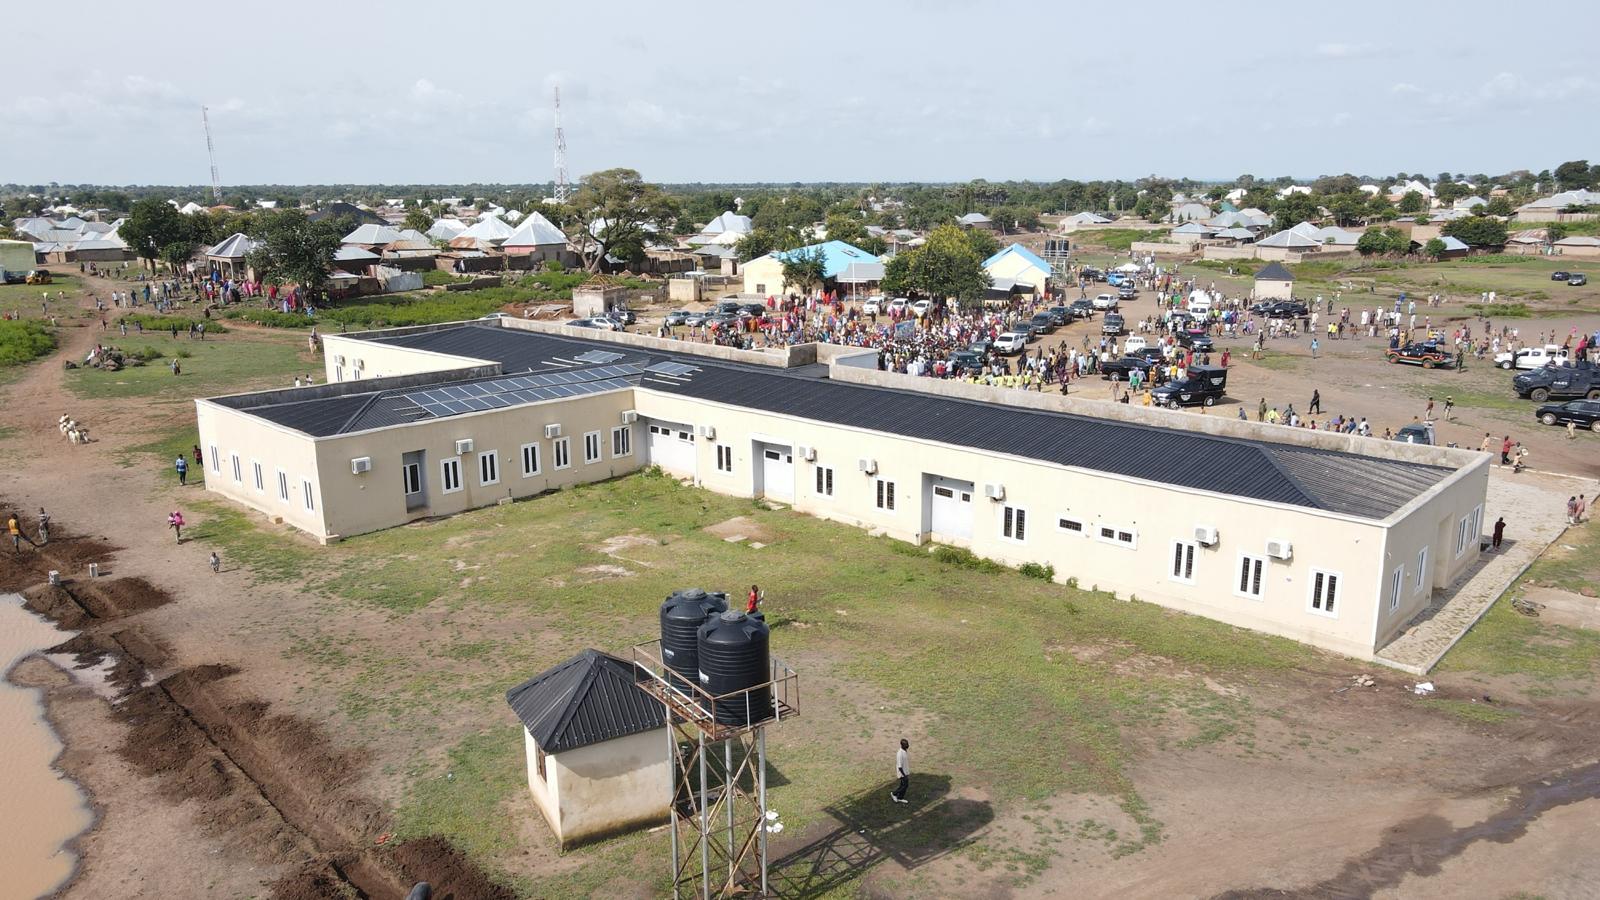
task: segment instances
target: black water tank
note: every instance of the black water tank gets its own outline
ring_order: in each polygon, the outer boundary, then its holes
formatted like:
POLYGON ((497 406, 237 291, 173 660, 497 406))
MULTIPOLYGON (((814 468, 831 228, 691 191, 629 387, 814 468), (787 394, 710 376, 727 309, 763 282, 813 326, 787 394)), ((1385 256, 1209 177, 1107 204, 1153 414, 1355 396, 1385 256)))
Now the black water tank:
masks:
POLYGON ((718 592, 707 592, 699 588, 676 591, 665 600, 660 609, 661 635, 663 663, 672 672, 678 673, 682 678, 668 676, 672 685, 690 694, 688 684, 696 679, 698 670, 697 631, 707 618, 727 610, 727 594, 718 592))
MULTIPOLYGON (((729 611, 707 620, 698 630, 698 658, 700 687, 714 697, 765 684, 770 681, 769 630, 764 621, 750 617, 741 611, 729 611)), ((717 702, 714 717, 719 724, 741 725, 758 723, 772 718, 771 688, 765 687, 736 698, 717 702)))

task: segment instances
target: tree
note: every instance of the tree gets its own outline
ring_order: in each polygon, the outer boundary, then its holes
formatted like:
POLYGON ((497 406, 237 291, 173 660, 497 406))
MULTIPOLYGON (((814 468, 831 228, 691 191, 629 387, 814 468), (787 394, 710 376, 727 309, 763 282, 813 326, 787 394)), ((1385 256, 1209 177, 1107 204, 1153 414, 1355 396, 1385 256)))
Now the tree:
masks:
POLYGON ((1432 238, 1423 245, 1422 252, 1427 256, 1436 260, 1440 259, 1446 251, 1446 244, 1439 238, 1432 238))
MULTIPOLYGON (((894 259, 907 258, 906 268, 903 272, 896 266, 896 277, 892 283, 898 287, 905 287, 931 297, 952 298, 961 303, 977 300, 992 282, 982 266, 983 257, 976 252, 967 234, 954 224, 940 226, 930 233, 924 245, 894 259)), ((889 289, 891 281, 886 268, 885 289, 889 289)))
POLYGON ((342 237, 353 225, 347 218, 339 217, 310 221, 302 210, 290 209, 270 214, 261 220, 254 235, 262 244, 250 256, 250 264, 266 279, 296 284, 312 299, 320 298, 326 286, 332 257, 341 244, 342 237))
POLYGON ((890 295, 904 295, 916 289, 912 283, 911 266, 914 257, 921 249, 920 248, 898 254, 885 262, 885 272, 881 284, 882 291, 890 295))
POLYGON ((1298 192, 1291 192, 1285 196, 1279 198, 1272 209, 1275 227, 1280 231, 1290 228, 1299 223, 1316 217, 1319 212, 1318 202, 1311 195, 1298 192))
POLYGON ((1441 203, 1452 204, 1455 200, 1463 198, 1470 194, 1470 189, 1454 181, 1444 181, 1435 184, 1435 196, 1441 203))
POLYGON ((433 226, 433 218, 423 206, 413 206, 407 212, 402 224, 403 228, 425 233, 433 226))
POLYGON ((798 290, 801 295, 808 295, 816 288, 820 287, 825 279, 825 256, 819 247, 791 251, 781 258, 784 285, 787 289, 798 290))
POLYGON ((1336 223, 1341 226, 1358 224, 1367 214, 1369 207, 1367 196, 1357 190, 1330 195, 1326 199, 1326 206, 1336 223))
POLYGON ((1446 223, 1442 233, 1456 238, 1471 247, 1503 246, 1507 240, 1507 231, 1504 223, 1492 218, 1483 216, 1471 216, 1446 223))
POLYGON ((1566 225, 1558 223, 1549 223, 1546 227, 1547 234, 1546 238, 1548 242, 1553 243, 1561 240, 1568 236, 1568 229, 1566 225))
POLYGON ((1595 182, 1594 173, 1587 160, 1575 160, 1562 163, 1554 171, 1554 178, 1561 189, 1566 190, 1583 189, 1592 187, 1595 182))
POLYGON ((118 233, 138 257, 145 260, 150 269, 154 271, 156 259, 169 259, 168 249, 176 248, 193 239, 191 226, 187 219, 165 200, 151 198, 135 202, 118 233))
POLYGON ((828 215, 825 221, 827 236, 829 240, 837 240, 864 249, 863 244, 869 236, 864 223, 859 217, 853 215, 836 213, 828 215))
POLYGON ((586 177, 568 205, 564 218, 567 236, 576 246, 588 272, 596 272, 607 255, 625 259, 641 258, 650 228, 668 227, 676 217, 676 203, 656 185, 644 182, 637 170, 616 168, 594 173, 586 177))
POLYGON ((999 240, 990 232, 981 228, 972 228, 970 229, 957 229, 973 252, 980 261, 988 259, 1000 250, 999 240))
POLYGON ((1394 204, 1381 192, 1372 196, 1367 203, 1367 216, 1372 220, 1381 222, 1392 221, 1396 216, 1396 210, 1394 204))
POLYGON ((1497 196, 1488 200, 1487 204, 1483 208, 1483 212, 1490 215, 1501 216, 1509 216, 1514 213, 1514 209, 1508 197, 1504 196, 1497 196))
POLYGON ((1381 255, 1405 252, 1409 247, 1409 240, 1399 229, 1392 227, 1371 228, 1358 238, 1357 251, 1363 255, 1381 255))
POLYGON ((1404 193, 1397 207, 1398 211, 1403 214, 1414 214, 1422 212, 1427 205, 1423 196, 1420 192, 1414 190, 1404 193))

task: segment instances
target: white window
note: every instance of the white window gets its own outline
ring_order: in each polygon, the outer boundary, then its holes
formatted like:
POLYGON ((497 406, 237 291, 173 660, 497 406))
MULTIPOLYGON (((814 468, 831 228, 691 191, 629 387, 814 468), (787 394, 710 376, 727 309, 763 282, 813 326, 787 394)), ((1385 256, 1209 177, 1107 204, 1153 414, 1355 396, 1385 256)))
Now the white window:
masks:
POLYGON ((1401 565, 1392 571, 1390 580, 1388 608, 1390 612, 1397 610, 1404 581, 1405 566, 1401 565))
POLYGON ((521 450, 523 477, 530 477, 540 474, 540 448, 538 442, 523 444, 521 450))
POLYGON ((451 457, 441 460, 441 492, 446 493, 461 491, 463 486, 461 475, 460 457, 451 457))
POLYGON ((1429 548, 1425 546, 1418 553, 1416 563, 1416 569, 1414 583, 1414 592, 1420 592, 1425 588, 1429 548))
POLYGON ((312 483, 308 480, 303 479, 302 484, 303 501, 306 509, 311 510, 315 509, 314 493, 312 483))
POLYGON ((570 437, 557 438, 553 443, 554 468, 558 470, 570 468, 572 464, 570 453, 570 437))
POLYGON ((1002 528, 1002 536, 1007 539, 1019 542, 1026 542, 1027 511, 1024 509, 1007 505, 1003 507, 1002 528))
POLYGON ((1265 562, 1262 558, 1241 554, 1235 591, 1238 595, 1253 599, 1261 599, 1263 591, 1263 575, 1265 568, 1265 562))
POLYGON ((253 472, 254 483, 255 489, 259 492, 265 492, 263 468, 260 462, 256 460, 251 461, 253 472))
POLYGON ((277 477, 280 499, 286 503, 290 501, 289 483, 287 474, 281 470, 277 470, 277 477))
POLYGON ((1197 546, 1194 542, 1175 541, 1173 545, 1173 556, 1170 576, 1171 580, 1184 583, 1194 584, 1194 565, 1197 546))
POLYGON ((584 460, 586 464, 592 464, 600 461, 602 448, 601 437, 601 432, 594 431, 583 434, 584 448, 584 460))
POLYGON ((716 444, 716 467, 718 471, 729 473, 733 472, 733 447, 722 444, 716 444))
POLYGON ((221 460, 216 445, 210 445, 210 460, 213 473, 221 473, 221 460))
POLYGON ((498 462, 498 451, 492 450, 479 452, 480 474, 480 485, 486 486, 498 483, 499 479, 498 462))
POLYGON ((242 466, 240 457, 236 454, 231 454, 231 464, 233 479, 236 483, 242 483, 242 466))
POLYGON ((421 483, 420 464, 415 462, 405 464, 402 469, 405 494, 419 494, 422 489, 421 483))
POLYGON ((1062 531, 1082 536, 1085 532, 1085 526, 1082 521, 1067 517, 1058 517, 1058 528, 1062 531))
POLYGON ((875 480, 876 486, 875 505, 877 509, 892 512, 895 508, 895 482, 879 478, 875 480))
POLYGON ((337 382, 343 382, 343 367, 336 365, 334 369, 334 380, 337 382))
POLYGON ((816 493, 823 496, 834 496, 834 470, 830 467, 817 466, 815 470, 816 493))
POLYGON ((1098 540, 1132 549, 1136 548, 1137 540, 1136 531, 1130 528, 1103 523, 1098 523, 1096 527, 1096 536, 1098 540))
MULTIPOLYGON (((1311 572, 1310 596, 1309 601, 1311 611, 1318 614, 1333 617, 1337 616, 1337 605, 1340 574, 1314 569, 1311 572)), ((1395 573, 1403 577, 1403 566, 1395 573)))
POLYGON ((620 426, 612 429, 612 458, 632 456, 631 437, 631 426, 620 426))

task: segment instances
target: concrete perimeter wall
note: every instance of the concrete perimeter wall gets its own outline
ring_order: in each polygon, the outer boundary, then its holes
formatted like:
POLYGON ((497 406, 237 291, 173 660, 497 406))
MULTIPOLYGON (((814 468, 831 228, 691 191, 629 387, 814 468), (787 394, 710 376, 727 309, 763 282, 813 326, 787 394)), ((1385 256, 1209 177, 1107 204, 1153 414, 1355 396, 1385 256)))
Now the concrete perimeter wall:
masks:
POLYGON ((1193 254, 1196 250, 1195 243, 1147 242, 1133 242, 1130 249, 1136 254, 1173 255, 1186 255, 1193 254))
POLYGON ((816 344, 802 344, 762 350, 742 350, 716 345, 662 338, 640 334, 574 327, 559 323, 536 320, 503 318, 498 320, 502 327, 564 336, 592 341, 613 343, 652 351, 691 354, 737 363, 783 368, 812 364, 816 361, 816 344))

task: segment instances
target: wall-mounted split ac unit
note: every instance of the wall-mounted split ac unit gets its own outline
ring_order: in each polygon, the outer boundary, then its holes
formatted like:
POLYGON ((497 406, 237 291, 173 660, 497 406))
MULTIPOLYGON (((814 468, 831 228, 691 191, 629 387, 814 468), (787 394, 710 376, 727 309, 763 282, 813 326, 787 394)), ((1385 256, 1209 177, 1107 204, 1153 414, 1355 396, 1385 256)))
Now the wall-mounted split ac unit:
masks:
POLYGON ((561 424, 552 423, 548 424, 544 427, 544 435, 546 439, 554 439, 561 435, 561 424))
POLYGON ((1003 484, 994 483, 984 484, 984 492, 986 497, 994 501, 1003 501, 1006 496, 1005 488, 1003 484))
POLYGON ((1196 526, 1194 529, 1194 539, 1196 543, 1206 546, 1213 546, 1219 541, 1218 530, 1212 526, 1196 526))
POLYGON ((801 445, 796 448, 796 452, 804 461, 814 461, 816 458, 816 452, 813 447, 801 445))
POLYGON ((632 410, 626 410, 621 413, 621 421, 624 425, 636 423, 638 417, 637 411, 632 410))
POLYGON ((1266 543, 1266 555, 1274 559, 1283 560, 1288 560, 1292 558, 1292 546, 1290 542, 1285 540, 1271 540, 1266 543))
POLYGON ((868 475, 874 475, 877 471, 877 462, 873 459, 863 458, 858 460, 859 470, 868 475))
POLYGON ((371 471, 372 463, 370 457, 359 457, 351 459, 351 468, 352 474, 363 474, 371 471))
POLYGON ((716 430, 714 426, 708 425, 701 425, 695 430, 699 437, 706 439, 715 439, 716 435, 716 430))
POLYGON ((364 360, 358 358, 353 361, 353 368, 359 370, 364 368, 364 360))
POLYGON ((455 441, 454 448, 457 455, 469 453, 473 452, 474 444, 473 439, 463 439, 455 441))
POLYGON ((341 355, 335 355, 333 360, 335 365, 340 366, 344 366, 346 362, 344 355, 340 354, 341 355))

